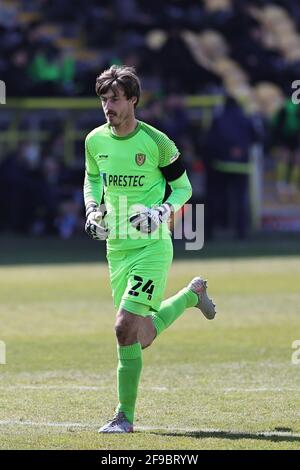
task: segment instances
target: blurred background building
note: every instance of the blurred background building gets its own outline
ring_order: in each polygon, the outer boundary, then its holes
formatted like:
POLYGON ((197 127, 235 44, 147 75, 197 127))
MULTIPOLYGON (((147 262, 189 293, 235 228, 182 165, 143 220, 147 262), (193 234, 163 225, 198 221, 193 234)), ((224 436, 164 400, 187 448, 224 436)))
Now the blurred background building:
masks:
POLYGON ((300 78, 300 3, 296 0, 151 0, 21 0, 0 2, 0 79, 6 83, 6 104, 0 104, 0 231, 42 236, 51 234, 67 239, 78 234, 83 235, 84 217, 82 190, 84 167, 84 137, 90 130, 104 122, 94 87, 96 75, 112 64, 134 65, 142 81, 143 95, 138 117, 166 132, 177 144, 185 161, 193 187, 192 203, 206 203, 206 239, 212 238, 225 231, 230 237, 245 238, 255 230, 300 230, 300 121, 299 106, 291 101, 293 81, 300 78))

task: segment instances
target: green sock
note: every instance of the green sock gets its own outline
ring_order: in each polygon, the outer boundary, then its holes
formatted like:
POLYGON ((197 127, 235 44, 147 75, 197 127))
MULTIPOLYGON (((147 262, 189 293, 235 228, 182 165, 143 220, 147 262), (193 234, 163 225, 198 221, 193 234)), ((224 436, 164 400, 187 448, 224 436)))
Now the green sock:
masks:
POLYGON ((116 410, 124 412, 129 422, 133 424, 135 406, 137 395, 139 381, 142 368, 142 352, 140 343, 136 343, 128 346, 118 346, 118 357, 119 359, 117 372, 118 384, 118 392, 119 404, 116 410))
POLYGON ((184 288, 175 295, 169 298, 162 302, 161 307, 159 311, 152 314, 152 320, 157 332, 157 336, 168 327, 184 312, 186 308, 195 306, 198 301, 198 296, 194 292, 187 288, 184 288))

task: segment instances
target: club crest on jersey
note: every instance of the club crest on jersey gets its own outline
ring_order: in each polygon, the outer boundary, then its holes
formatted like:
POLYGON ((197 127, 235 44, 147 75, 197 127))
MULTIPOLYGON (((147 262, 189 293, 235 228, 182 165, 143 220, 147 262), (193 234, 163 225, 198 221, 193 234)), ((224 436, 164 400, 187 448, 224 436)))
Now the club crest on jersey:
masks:
POLYGON ((140 166, 144 164, 146 157, 146 155, 141 153, 139 153, 135 155, 135 160, 137 164, 138 165, 140 166))

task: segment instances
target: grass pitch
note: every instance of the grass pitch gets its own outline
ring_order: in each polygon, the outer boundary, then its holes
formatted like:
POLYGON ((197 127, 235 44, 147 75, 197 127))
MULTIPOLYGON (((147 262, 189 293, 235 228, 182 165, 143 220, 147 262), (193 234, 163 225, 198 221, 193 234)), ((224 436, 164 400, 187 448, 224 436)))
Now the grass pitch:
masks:
POLYGON ((87 264, 1 267, 0 272, 1 339, 6 345, 6 365, 0 365, 0 449, 272 449, 300 449, 300 366, 291 363, 293 341, 300 338, 300 257, 278 258, 174 262, 168 282, 167 296, 173 294, 194 276, 200 274, 209 279, 209 292, 217 303, 218 315, 214 321, 206 321, 196 309, 190 309, 148 349, 143 354, 144 365, 136 412, 136 432, 132 435, 98 435, 97 428, 111 416, 116 402, 116 352, 113 328, 114 314, 106 264, 87 264))

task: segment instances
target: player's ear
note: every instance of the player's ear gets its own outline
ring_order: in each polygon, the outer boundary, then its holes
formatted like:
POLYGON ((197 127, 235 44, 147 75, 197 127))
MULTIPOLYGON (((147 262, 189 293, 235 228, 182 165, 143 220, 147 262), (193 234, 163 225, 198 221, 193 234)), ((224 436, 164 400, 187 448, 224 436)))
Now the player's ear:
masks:
POLYGON ((133 105, 136 105, 137 101, 137 97, 136 96, 132 96, 134 97, 131 97, 131 101, 133 105))

